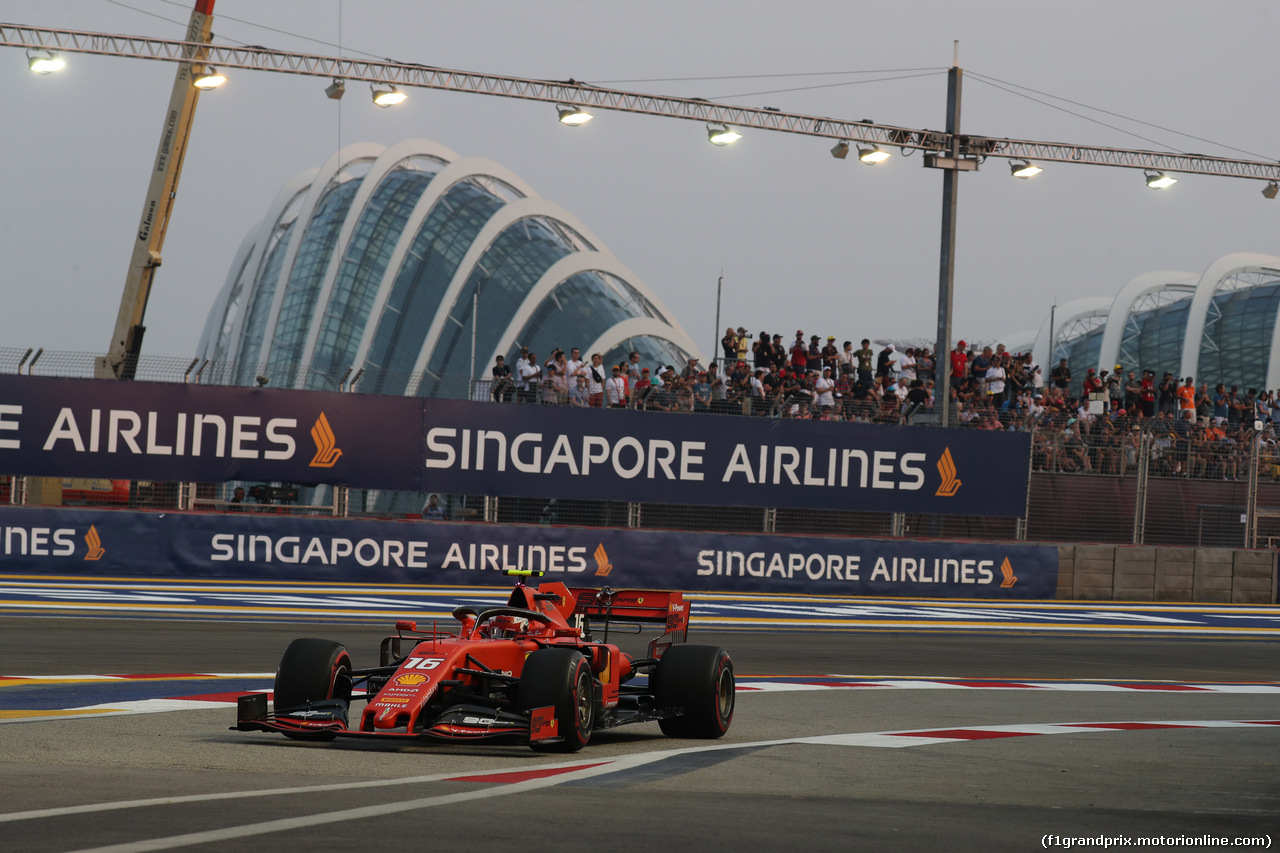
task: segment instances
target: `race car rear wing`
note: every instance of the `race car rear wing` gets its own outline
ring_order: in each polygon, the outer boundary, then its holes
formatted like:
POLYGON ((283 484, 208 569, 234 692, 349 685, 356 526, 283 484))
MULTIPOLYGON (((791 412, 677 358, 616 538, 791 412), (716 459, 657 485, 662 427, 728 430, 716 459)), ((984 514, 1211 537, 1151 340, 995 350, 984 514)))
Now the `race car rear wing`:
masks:
POLYGON ((607 636, 609 623, 613 621, 634 622, 644 624, 663 624, 664 633, 650 643, 650 655, 655 658, 660 657, 662 650, 677 642, 684 642, 687 638, 689 618, 689 606, 681 592, 661 590, 615 590, 605 587, 600 589, 572 587, 569 591, 574 601, 573 616, 580 616, 588 625, 591 620, 603 620, 607 636))

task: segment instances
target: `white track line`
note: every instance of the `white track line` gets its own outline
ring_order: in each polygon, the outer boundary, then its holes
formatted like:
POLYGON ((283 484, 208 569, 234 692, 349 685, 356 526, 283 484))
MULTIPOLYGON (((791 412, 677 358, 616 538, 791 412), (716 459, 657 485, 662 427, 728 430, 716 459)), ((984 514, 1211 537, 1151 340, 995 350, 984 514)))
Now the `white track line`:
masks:
POLYGON ((624 771, 681 755, 727 750, 744 750, 795 744, 897 748, 1005 737, 1095 733, 1111 731, 1222 728, 1270 728, 1280 732, 1280 726, 1258 721, 1207 720, 1203 721, 1148 721, 977 726, 826 735, 744 743, 721 742, 704 746, 655 751, 593 762, 589 760, 475 773, 460 772, 366 782, 136 800, 0 814, 0 823, 172 804, 409 785, 454 780, 465 777, 474 782, 490 777, 563 769, 555 775, 493 785, 479 789, 313 815, 287 818, 94 848, 91 853, 139 853, 251 837, 316 826, 363 819, 526 792, 624 771))

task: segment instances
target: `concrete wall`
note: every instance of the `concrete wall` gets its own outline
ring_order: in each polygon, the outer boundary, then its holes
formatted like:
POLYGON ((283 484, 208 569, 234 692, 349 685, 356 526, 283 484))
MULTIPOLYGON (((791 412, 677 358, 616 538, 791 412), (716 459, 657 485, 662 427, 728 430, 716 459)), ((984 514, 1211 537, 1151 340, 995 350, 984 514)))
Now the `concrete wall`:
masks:
POLYGON ((1277 561, 1275 552, 1226 549, 1095 545, 1060 545, 1057 599, 1112 601, 1166 601, 1271 604, 1277 601, 1277 561))

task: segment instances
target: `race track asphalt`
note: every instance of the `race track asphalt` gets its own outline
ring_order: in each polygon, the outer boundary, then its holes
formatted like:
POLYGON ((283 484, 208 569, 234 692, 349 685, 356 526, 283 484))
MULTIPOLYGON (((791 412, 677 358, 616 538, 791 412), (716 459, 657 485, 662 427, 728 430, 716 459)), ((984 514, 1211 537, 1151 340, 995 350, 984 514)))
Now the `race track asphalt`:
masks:
MULTIPOLYGON (((234 708, 26 720, 2 708, 20 705, 13 697, 48 695, 75 707, 80 684, 44 694, 30 684, 0 690, 0 846, 17 851, 120 850, 670 850, 1026 850, 1073 839, 1177 837, 1207 841, 1280 837, 1280 689, 1276 640, 968 632, 693 632, 690 640, 729 648, 742 686, 733 727, 720 742, 668 739, 651 723, 600 733, 584 751, 566 758, 540 755, 518 746, 392 746, 356 740, 316 746, 262 733, 233 732, 234 708), (841 679, 775 677, 841 675, 841 679)), ((0 676, 74 676, 113 674, 270 673, 290 638, 319 635, 343 641, 360 661, 374 654, 383 630, 366 626, 38 617, 0 617, 0 676)))

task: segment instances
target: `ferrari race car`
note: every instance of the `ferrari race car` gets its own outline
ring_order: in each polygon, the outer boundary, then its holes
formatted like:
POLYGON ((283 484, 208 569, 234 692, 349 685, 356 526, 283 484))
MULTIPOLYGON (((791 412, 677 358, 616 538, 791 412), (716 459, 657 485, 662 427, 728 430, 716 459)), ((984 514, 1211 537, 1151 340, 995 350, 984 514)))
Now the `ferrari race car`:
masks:
POLYGON ((735 679, 730 654, 718 647, 686 644, 689 612, 682 593, 650 590, 571 589, 561 582, 542 583, 535 589, 518 581, 505 606, 478 611, 466 606, 455 608, 456 630, 420 630, 415 622, 396 622, 397 635, 383 639, 378 667, 356 670, 346 649, 335 641, 308 638, 295 640, 287 647, 276 673, 272 712, 263 693, 239 696, 236 730, 280 732, 293 739, 323 741, 344 737, 461 741, 510 740, 527 743, 536 751, 575 752, 585 747, 595 730, 655 720, 664 734, 675 737, 718 738, 728 731, 735 708, 735 679), (609 641, 609 630, 639 632, 646 623, 662 626, 662 633, 648 642, 646 657, 633 657, 609 641))

